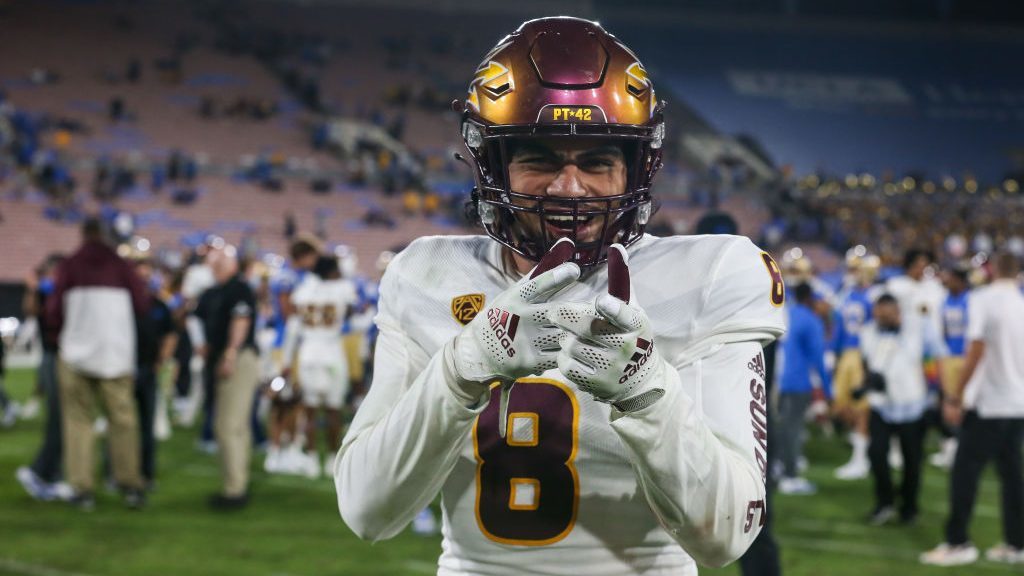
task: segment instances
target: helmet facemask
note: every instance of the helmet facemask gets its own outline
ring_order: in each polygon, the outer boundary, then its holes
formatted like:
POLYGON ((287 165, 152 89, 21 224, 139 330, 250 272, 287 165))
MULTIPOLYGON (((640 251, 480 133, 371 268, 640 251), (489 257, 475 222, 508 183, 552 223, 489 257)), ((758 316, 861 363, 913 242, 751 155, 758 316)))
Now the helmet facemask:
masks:
POLYGON ((473 221, 482 225, 489 236, 529 260, 538 261, 559 238, 568 237, 576 246, 575 261, 583 267, 592 266, 605 261, 608 246, 617 243, 627 246, 640 239, 654 210, 650 189, 651 181, 659 167, 664 125, 659 123, 646 131, 634 126, 604 126, 552 125, 523 127, 521 131, 510 130, 509 126, 493 127, 501 130, 493 130, 467 119, 463 124, 467 147, 475 162, 478 184, 471 197, 467 212, 473 221), (608 196, 566 197, 529 194, 511 189, 509 167, 517 144, 531 139, 570 138, 594 139, 595 135, 622 149, 626 167, 626 183, 622 193, 608 196), (545 221, 550 222, 560 230, 551 230, 545 221), (470 145, 477 142, 479 146, 475 148, 470 145))
POLYGON ((575 261, 586 268, 604 262, 610 243, 630 244, 641 238, 652 213, 651 181, 660 167, 664 132, 662 105, 655 100, 653 88, 635 54, 597 24, 576 18, 560 17, 529 21, 503 40, 485 57, 470 85, 467 101, 454 103, 454 109, 461 114, 462 137, 474 164, 476 184, 466 215, 481 225, 489 236, 523 257, 537 262, 559 237, 568 237, 576 243, 575 261), (622 149, 627 170, 624 190, 611 196, 563 197, 516 190, 510 185, 509 168, 516 145, 528 142, 583 138, 611 144, 622 149))

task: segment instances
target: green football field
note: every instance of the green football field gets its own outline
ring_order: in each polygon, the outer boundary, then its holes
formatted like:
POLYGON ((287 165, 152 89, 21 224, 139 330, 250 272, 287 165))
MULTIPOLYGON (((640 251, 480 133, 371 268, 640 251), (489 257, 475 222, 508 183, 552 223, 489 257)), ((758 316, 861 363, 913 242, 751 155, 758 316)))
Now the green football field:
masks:
MULTIPOLYGON (((224 514, 208 511, 205 498, 219 485, 215 458, 194 450, 194 432, 177 428, 172 439, 160 445, 158 488, 144 512, 125 510, 118 497, 100 492, 95 512, 85 514, 60 504, 35 502, 28 497, 14 478, 16 468, 29 462, 39 443, 42 422, 37 418, 0 431, 0 574, 43 576, 190 575, 300 576, 325 575, 432 575, 439 550, 439 538, 421 538, 407 532, 392 540, 373 545, 360 541, 349 532, 338 516, 332 482, 254 473, 252 505, 244 511, 224 514)), ((832 480, 830 471, 844 460, 847 451, 834 440, 813 439, 809 446, 810 478, 819 483, 819 495, 808 497, 778 497, 775 501, 776 532, 782 547, 784 574, 796 576, 827 575, 841 576, 954 574, 959 575, 1024 573, 1024 568, 1015 569, 985 562, 959 569, 926 568, 917 564, 917 553, 938 543, 947 507, 947 476, 932 467, 925 472, 921 522, 916 527, 868 527, 862 519, 871 506, 870 482, 843 483, 832 480)), ((985 477, 973 527, 973 537, 982 549, 999 541, 998 484, 992 474, 985 477)), ((33 373, 16 369, 9 374, 8 389, 21 400, 30 393, 33 373)), ((702 570, 702 574, 739 574, 738 568, 731 567, 720 570, 702 570)))

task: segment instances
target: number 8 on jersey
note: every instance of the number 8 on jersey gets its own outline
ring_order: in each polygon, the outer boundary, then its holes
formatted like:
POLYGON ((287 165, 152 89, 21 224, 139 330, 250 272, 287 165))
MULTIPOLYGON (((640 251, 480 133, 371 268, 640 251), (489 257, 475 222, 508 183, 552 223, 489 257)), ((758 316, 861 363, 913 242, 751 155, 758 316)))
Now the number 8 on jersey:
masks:
POLYGON ((542 378, 525 378, 517 380, 509 399, 507 433, 505 439, 500 436, 498 429, 500 387, 493 387, 491 402, 479 417, 473 431, 474 449, 477 462, 476 483, 476 515, 479 528, 489 539, 503 544, 542 546, 559 541, 570 533, 575 522, 578 505, 579 482, 574 463, 577 451, 579 411, 574 393, 564 383, 542 378))

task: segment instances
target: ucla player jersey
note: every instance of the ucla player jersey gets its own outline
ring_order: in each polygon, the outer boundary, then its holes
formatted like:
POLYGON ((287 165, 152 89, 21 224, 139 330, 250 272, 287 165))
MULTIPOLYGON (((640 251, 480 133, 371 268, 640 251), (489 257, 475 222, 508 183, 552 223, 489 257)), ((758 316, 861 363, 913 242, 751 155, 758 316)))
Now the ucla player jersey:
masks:
POLYGON ((965 291, 958 295, 951 294, 947 296, 942 308, 943 335, 950 355, 957 356, 963 356, 965 352, 967 319, 967 305, 969 292, 965 291))
POLYGON ((860 343, 859 336, 861 329, 865 323, 871 319, 873 297, 876 290, 872 287, 865 287, 855 286, 843 298, 838 312, 840 317, 836 327, 835 341, 835 350, 839 352, 858 348, 860 343))

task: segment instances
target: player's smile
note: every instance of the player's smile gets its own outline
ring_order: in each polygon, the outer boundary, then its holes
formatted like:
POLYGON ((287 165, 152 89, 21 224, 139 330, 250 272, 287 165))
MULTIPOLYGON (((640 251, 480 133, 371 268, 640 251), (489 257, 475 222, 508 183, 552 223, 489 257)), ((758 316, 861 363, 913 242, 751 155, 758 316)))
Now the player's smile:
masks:
MULTIPOLYGON (((626 163, 622 148, 597 139, 575 139, 570 142, 563 139, 538 140, 521 143, 513 153, 509 168, 510 187, 515 192, 540 197, 574 200, 605 197, 623 194, 626 186, 626 163)), ((597 215, 586 217, 585 213, 589 211, 604 215, 603 202, 579 204, 576 209, 583 215, 574 216, 569 201, 563 209, 548 211, 543 218, 534 215, 520 216, 522 225, 537 233, 542 225, 551 238, 574 237, 577 242, 588 242, 596 240, 604 223, 597 215)))
POLYGON ((570 212, 565 214, 549 213, 544 216, 544 225, 549 235, 553 238, 574 237, 582 241, 591 241, 596 239, 602 224, 602 219, 597 216, 584 217, 580 216, 574 216, 570 212))

